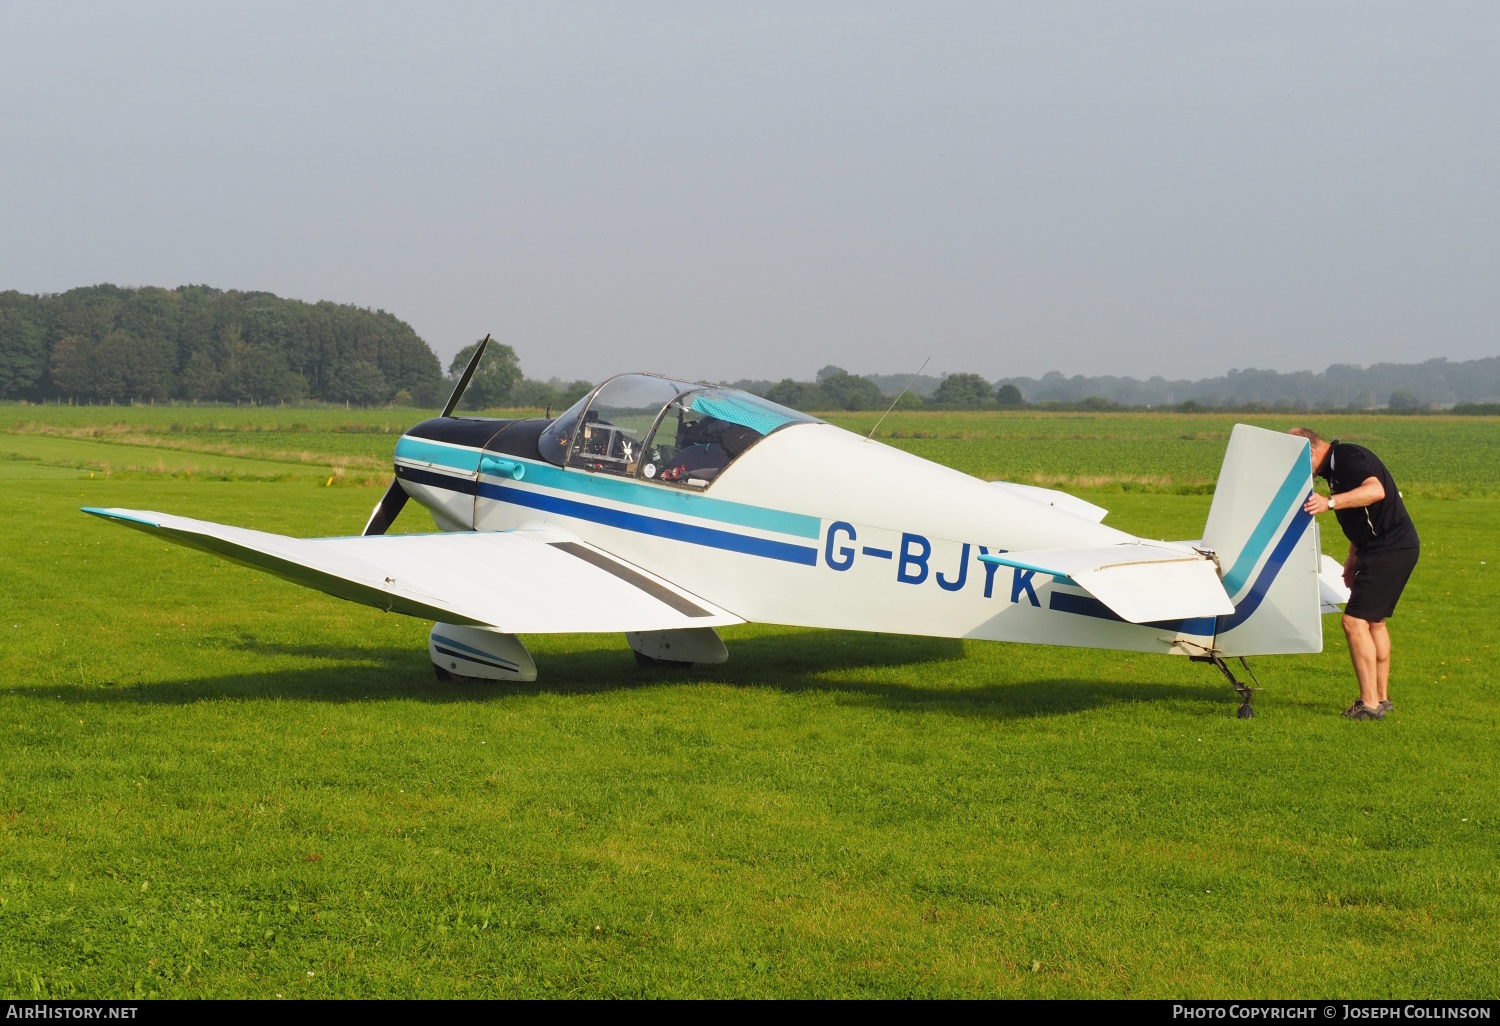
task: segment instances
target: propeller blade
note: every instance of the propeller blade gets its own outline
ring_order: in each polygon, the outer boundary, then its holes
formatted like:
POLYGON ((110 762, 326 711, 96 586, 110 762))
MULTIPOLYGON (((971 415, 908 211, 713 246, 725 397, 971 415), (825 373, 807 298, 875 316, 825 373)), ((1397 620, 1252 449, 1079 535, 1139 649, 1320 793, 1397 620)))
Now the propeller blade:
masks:
POLYGON ((483 356, 491 337, 488 333, 481 342, 466 367, 442 411, 440 417, 450 417, 470 382, 483 356))
MULTIPOLYGON (((408 500, 408 496, 397 478, 391 484, 373 511, 362 533, 365 536, 385 534, 408 500)), ((481 342, 468 363, 441 413, 441 417, 450 417, 470 382, 483 356, 491 337, 488 333, 481 342)))
POLYGON ((394 480, 374 510, 362 533, 364 536, 383 535, 395 520, 408 500, 408 496, 402 487, 399 480, 394 480))

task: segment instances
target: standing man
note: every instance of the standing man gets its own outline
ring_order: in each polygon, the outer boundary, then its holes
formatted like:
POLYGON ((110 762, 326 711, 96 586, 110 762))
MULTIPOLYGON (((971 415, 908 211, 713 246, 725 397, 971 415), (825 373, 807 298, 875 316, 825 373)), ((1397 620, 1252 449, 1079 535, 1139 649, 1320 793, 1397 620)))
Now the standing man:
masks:
POLYGON ((1371 451, 1361 446, 1338 441, 1326 442, 1309 429, 1295 428, 1289 433, 1309 440, 1314 473, 1328 481, 1328 499, 1313 491, 1303 509, 1313 516, 1332 509, 1350 544, 1342 578, 1351 591, 1342 620, 1361 695, 1342 715, 1355 720, 1383 719, 1392 706, 1387 694, 1391 644, 1385 621, 1390 616, 1418 560, 1420 540, 1389 471, 1371 451))

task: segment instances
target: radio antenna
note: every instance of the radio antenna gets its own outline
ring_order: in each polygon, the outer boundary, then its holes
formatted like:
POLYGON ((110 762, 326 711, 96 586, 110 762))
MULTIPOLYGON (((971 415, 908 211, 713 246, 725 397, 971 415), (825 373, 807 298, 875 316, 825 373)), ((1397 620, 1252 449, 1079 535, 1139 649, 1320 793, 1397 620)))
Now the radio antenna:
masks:
POLYGON ((876 429, 896 406, 902 396, 906 393, 925 367, 930 361, 930 355, 912 376, 895 398, 890 406, 874 425, 867 437, 867 441, 872 440, 876 429))

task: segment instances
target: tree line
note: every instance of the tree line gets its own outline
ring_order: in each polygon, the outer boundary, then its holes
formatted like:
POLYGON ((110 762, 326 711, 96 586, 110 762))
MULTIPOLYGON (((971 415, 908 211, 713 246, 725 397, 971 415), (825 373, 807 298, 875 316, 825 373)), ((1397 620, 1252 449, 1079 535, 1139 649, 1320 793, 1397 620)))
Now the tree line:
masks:
POLYGON ((1178 380, 1072 376, 1052 372, 1040 378, 1003 378, 992 383, 976 373, 954 373, 941 376, 884 374, 854 375, 832 364, 819 371, 813 381, 741 380, 733 385, 803 411, 886 409, 898 395, 897 408, 1006 409, 1033 407, 1045 410, 1103 411, 1151 408, 1182 410, 1239 410, 1386 409, 1396 412, 1422 412, 1439 408, 1468 415, 1492 411, 1500 398, 1500 357, 1454 362, 1439 358, 1416 364, 1377 364, 1367 368, 1336 364, 1319 373, 1234 370, 1219 378, 1178 380))
POLYGON ((1366 409, 1417 410, 1454 404, 1464 407, 1500 400, 1500 356, 1462 361, 1435 358, 1418 363, 1381 363, 1365 367, 1336 363, 1321 371, 1281 372, 1239 368, 1215 378, 1169 380, 1159 376, 1143 380, 1128 377, 1065 375, 1054 371, 1039 378, 1003 378, 996 385, 1014 384, 1030 403, 1078 404, 1092 399, 1123 407, 1179 407, 1295 409, 1366 409))
POLYGON ((106 283, 43 296, 0 291, 0 399, 128 403, 177 399, 271 404, 309 399, 369 405, 398 401, 432 406, 440 402, 447 387, 435 354, 407 323, 384 311, 328 302, 308 303, 259 292, 218 289, 206 286, 124 288, 106 283))
POLYGON ((885 410, 895 401, 897 409, 914 409, 926 407, 957 409, 1019 408, 1027 404, 1015 386, 994 387, 980 375, 972 373, 951 373, 939 379, 927 378, 924 382, 934 382, 936 387, 903 389, 912 377, 867 375, 857 376, 836 365, 829 365, 818 371, 813 381, 800 381, 789 378, 774 382, 766 380, 741 380, 732 385, 792 408, 805 411, 850 410, 885 410))
MULTIPOLYGON (((365 406, 393 403, 430 407, 440 405, 474 349, 467 346, 451 363, 447 376, 429 345, 405 322, 385 311, 328 302, 307 303, 260 292, 216 289, 205 285, 129 288, 103 284, 43 296, 0 291, 0 400, 130 403, 173 399, 271 404, 309 399, 365 406)), ((896 399, 898 408, 1019 408, 1033 403, 1046 408, 1363 408, 1418 409, 1457 402, 1459 413, 1488 409, 1500 395, 1500 357, 1451 363, 1440 358, 1419 364, 1335 365, 1320 373, 1237 370, 1215 379, 1178 380, 1048 375, 990 381, 975 373, 942 376, 856 375, 830 364, 811 380, 743 380, 731 384, 799 410, 883 410, 896 399)), ((465 408, 524 407, 560 410, 588 391, 590 382, 527 379, 512 346, 493 344, 465 399, 465 408)))

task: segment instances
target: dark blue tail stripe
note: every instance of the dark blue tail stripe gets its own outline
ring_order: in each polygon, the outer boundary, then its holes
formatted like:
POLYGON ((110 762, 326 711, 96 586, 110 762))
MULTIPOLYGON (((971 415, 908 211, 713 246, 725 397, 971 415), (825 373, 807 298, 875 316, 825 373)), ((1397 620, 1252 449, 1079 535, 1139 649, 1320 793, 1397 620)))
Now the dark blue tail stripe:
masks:
MULTIPOLYGON (((1119 622, 1127 622, 1094 597, 1056 591, 1052 591, 1049 601, 1049 609, 1119 622)), ((1215 628, 1214 617, 1200 617, 1191 619, 1159 621, 1137 625, 1201 636, 1213 636, 1215 628)))
POLYGON ((1218 617, 1217 633, 1222 634, 1243 624, 1255 613, 1286 560, 1312 520, 1311 515, 1299 507, 1283 535, 1262 569, 1250 591, 1236 607, 1235 613, 1218 617))
MULTIPOLYGON (((1201 636, 1213 636, 1227 632, 1243 624, 1255 613, 1285 562, 1310 523, 1311 516, 1299 508, 1261 570, 1252 587, 1237 606, 1234 613, 1216 618, 1205 617, 1183 620, 1154 622, 1141 625, 1201 636)), ((1052 591, 1048 609, 1120 622, 1127 622, 1094 597, 1052 591)))

